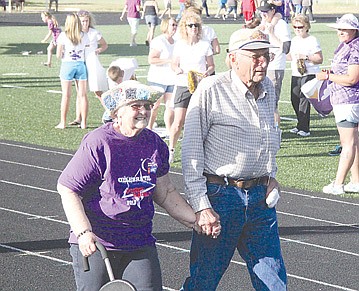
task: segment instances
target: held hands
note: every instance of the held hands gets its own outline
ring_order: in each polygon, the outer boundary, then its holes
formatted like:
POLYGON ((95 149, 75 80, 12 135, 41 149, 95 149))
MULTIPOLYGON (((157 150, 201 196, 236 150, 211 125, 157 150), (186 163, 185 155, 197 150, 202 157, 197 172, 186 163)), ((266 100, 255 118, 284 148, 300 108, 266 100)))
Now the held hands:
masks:
POLYGON ((216 238, 220 235, 221 229, 220 221, 219 219, 219 215, 211 208, 207 208, 196 213, 196 218, 197 218, 196 222, 194 226, 194 229, 197 233, 202 234, 216 238))

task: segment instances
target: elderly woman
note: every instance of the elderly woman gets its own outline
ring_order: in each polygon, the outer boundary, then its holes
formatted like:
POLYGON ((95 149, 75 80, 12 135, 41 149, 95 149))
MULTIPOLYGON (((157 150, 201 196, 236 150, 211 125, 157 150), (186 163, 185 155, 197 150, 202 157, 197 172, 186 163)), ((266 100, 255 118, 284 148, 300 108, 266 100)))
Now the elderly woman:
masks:
POLYGON ((320 71, 319 64, 323 63, 323 57, 321 48, 317 39, 308 33, 311 27, 308 17, 301 14, 299 14, 292 19, 292 25, 296 36, 291 40, 292 42, 289 54, 288 54, 287 59, 291 61, 292 74, 291 83, 291 102, 298 121, 296 127, 289 131, 302 137, 306 137, 310 135, 310 131, 309 127, 310 123, 310 103, 301 91, 301 87, 308 81, 315 78, 315 74, 320 71), (298 68, 298 63, 304 65, 298 68))
POLYGON ((189 92, 188 85, 188 71, 195 71, 202 74, 205 77, 211 75, 215 69, 211 44, 207 41, 202 40, 202 24, 201 17, 196 13, 192 11, 186 11, 183 15, 179 27, 180 39, 176 42, 173 54, 172 68, 177 75, 175 84, 176 86, 176 90, 174 100, 174 120, 171 127, 169 144, 170 150, 170 162, 173 162, 174 158, 174 150, 183 126, 188 105, 192 94, 189 92))
POLYGON ((191 208, 175 188, 169 178, 168 148, 158 135, 146 128, 153 103, 162 95, 136 81, 126 81, 102 95, 104 103, 116 118, 116 122, 110 122, 96 129, 85 136, 78 150, 61 175, 58 181, 58 189, 67 218, 71 227, 71 231, 69 239, 77 290, 98 290, 109 280, 104 263, 95 246, 95 240, 106 246, 116 279, 122 278, 129 281, 139 290, 162 290, 161 272, 154 238, 152 234, 152 221, 154 214, 154 201, 167 210, 169 214, 187 226, 192 227, 195 221, 195 216, 191 208), (82 269, 82 256, 89 256, 90 271, 85 273, 82 269))
POLYGON ((175 75, 171 67, 171 65, 175 41, 173 37, 177 30, 177 21, 172 17, 161 20, 161 28, 162 34, 153 39, 150 45, 150 51, 148 57, 148 61, 150 65, 148 73, 148 85, 162 88, 164 92, 163 97, 156 102, 152 111, 149 127, 151 130, 155 121, 160 104, 163 98, 164 100, 166 108, 164 115, 164 120, 168 136, 174 117, 172 95, 174 89, 175 75))
POLYGON ((331 70, 326 70, 321 72, 316 75, 317 79, 322 80, 328 80, 331 82, 330 89, 330 97, 342 147, 339 163, 335 180, 331 183, 323 188, 323 192, 329 194, 339 195, 345 192, 354 192, 359 193, 359 145, 358 134, 359 112, 359 26, 358 19, 352 14, 345 14, 336 23, 328 26, 337 29, 337 33, 340 43, 334 54, 334 58, 332 62, 331 70), (346 177, 349 171, 351 172, 351 181, 344 186, 346 177))

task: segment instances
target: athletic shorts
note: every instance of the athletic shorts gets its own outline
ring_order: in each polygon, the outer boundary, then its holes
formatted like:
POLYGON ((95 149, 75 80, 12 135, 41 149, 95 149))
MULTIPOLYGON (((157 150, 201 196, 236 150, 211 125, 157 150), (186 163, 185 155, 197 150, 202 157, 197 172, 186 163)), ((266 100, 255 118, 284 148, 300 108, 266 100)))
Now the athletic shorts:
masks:
MULTIPOLYGON (((333 105, 333 111, 335 118, 335 120, 338 126, 344 121, 346 121, 350 123, 358 124, 359 122, 359 104, 340 104, 336 105, 333 105)), ((344 127, 349 127, 347 126, 341 126, 344 127)))
POLYGON ((157 87, 161 88, 164 93, 173 93, 174 89, 174 85, 165 85, 154 82, 149 81, 148 80, 147 85, 153 87, 157 87))
POLYGON ((87 72, 86 68, 85 63, 80 61, 75 61, 77 62, 62 62, 60 72, 60 76, 61 80, 65 80, 72 81, 73 79, 78 80, 87 80, 87 72))
POLYGON ((174 108, 188 108, 188 107, 192 94, 189 92, 188 87, 177 86, 175 91, 174 104, 174 108))

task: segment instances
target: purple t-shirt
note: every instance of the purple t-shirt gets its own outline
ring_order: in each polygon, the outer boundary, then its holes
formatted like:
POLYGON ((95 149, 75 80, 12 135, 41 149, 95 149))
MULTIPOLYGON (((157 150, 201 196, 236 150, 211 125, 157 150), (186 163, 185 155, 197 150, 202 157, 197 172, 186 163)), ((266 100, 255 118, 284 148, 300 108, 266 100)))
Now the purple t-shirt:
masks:
POLYGON ((57 39, 61 32, 61 28, 58 27, 54 25, 53 21, 51 20, 50 19, 47 23, 49 31, 50 30, 51 30, 53 38, 53 40, 56 44, 57 39))
MULTIPOLYGON (((348 73, 348 65, 359 65, 359 36, 348 43, 341 43, 335 51, 333 60, 331 68, 333 73, 337 75, 344 75, 348 73)), ((359 81, 353 86, 343 86, 338 84, 332 81, 330 86, 331 94, 330 98, 332 105, 343 104, 359 104, 359 81)))
POLYGON ((137 10, 137 6, 140 6, 141 4, 141 0, 126 0, 127 10, 127 17, 130 18, 140 18, 140 11, 137 10))
MULTIPOLYGON (((136 250, 145 246, 154 245, 155 239, 152 235, 152 221, 154 214, 154 207, 152 197, 156 184, 156 179, 168 173, 169 169, 168 156, 168 148, 165 142, 155 133, 145 128, 138 136, 130 138, 122 135, 113 129, 113 123, 108 123, 87 134, 82 141, 78 150, 60 176, 58 182, 77 193, 82 199, 85 211, 91 224, 94 233, 107 248, 126 251, 136 250)), ((78 243, 75 236, 71 231, 69 241, 71 243, 78 243)))

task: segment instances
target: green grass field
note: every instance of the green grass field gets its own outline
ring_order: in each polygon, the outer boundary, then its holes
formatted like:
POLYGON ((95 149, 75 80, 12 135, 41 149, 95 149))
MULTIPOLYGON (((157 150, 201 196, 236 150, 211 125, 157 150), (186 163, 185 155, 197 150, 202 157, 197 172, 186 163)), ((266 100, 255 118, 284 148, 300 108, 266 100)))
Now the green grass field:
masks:
MULTIPOLYGON (((76 128, 69 128, 65 130, 58 130, 53 127, 59 122, 61 91, 59 76, 60 62, 54 58, 52 68, 43 67, 41 63, 46 60, 46 44, 39 43, 48 31, 46 25, 29 27, 2 27, 2 35, 0 39, 0 111, 0 139, 17 141, 44 146, 72 150, 76 150, 84 134, 99 126, 103 110, 98 100, 89 92, 90 107, 89 118, 89 130, 83 130, 76 128), (32 51, 29 56, 22 56, 22 51, 32 51)), ((322 118, 312 109, 311 136, 307 138, 298 137, 287 132, 296 125, 293 119, 295 115, 290 102, 289 90, 290 84, 290 73, 289 64, 284 81, 279 110, 282 117, 281 128, 283 132, 283 139, 281 149, 278 156, 278 179, 284 187, 296 188, 312 191, 321 191, 322 187, 334 179, 338 161, 338 157, 331 157, 326 154, 338 143, 338 136, 333 116, 322 118)), ((139 80, 145 83, 148 68, 147 57, 148 49, 144 44, 130 49, 128 45, 129 37, 129 27, 125 25, 119 26, 97 26, 109 44, 109 49, 99 57, 105 68, 115 59, 119 57, 136 57, 140 65, 136 73, 139 80)), ((310 32, 319 39, 322 47, 325 60, 322 67, 328 67, 338 42, 335 31, 320 23, 314 23, 310 32)), ((221 44, 222 54, 215 56, 216 71, 220 72, 226 69, 224 62, 226 49, 230 34, 239 28, 239 24, 229 22, 225 25, 217 24, 211 25, 216 31, 221 44)), ((141 26, 138 38, 138 43, 144 43, 147 30, 145 26, 141 26)), ((72 100, 68 121, 72 121, 75 116, 75 93, 72 100)), ((173 167, 181 167, 180 158, 180 143, 176 152, 177 156, 173 167)), ((163 125, 162 115, 160 112, 158 124, 163 125)))

